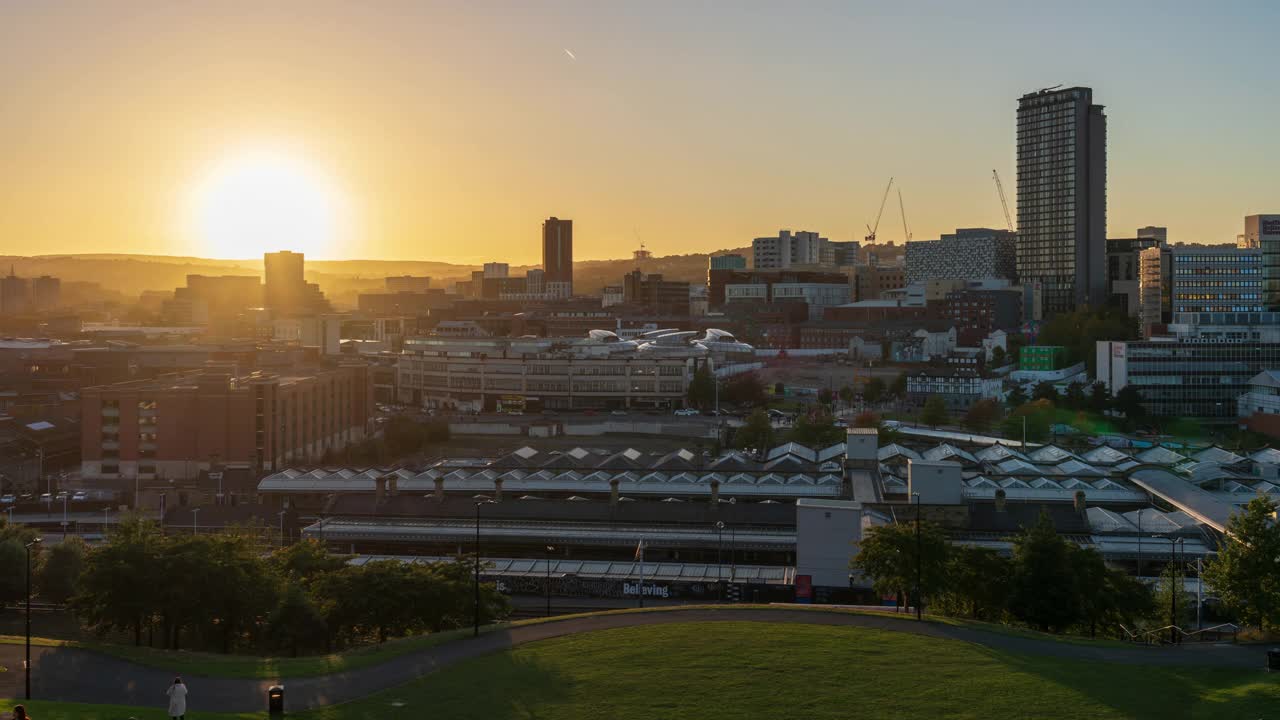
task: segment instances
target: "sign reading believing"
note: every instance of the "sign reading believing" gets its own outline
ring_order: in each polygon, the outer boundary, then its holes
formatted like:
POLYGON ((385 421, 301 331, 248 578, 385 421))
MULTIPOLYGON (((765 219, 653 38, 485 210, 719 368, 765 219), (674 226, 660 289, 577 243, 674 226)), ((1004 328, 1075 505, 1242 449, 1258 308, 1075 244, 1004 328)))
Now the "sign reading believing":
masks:
POLYGON ((654 584, 648 584, 641 586, 640 583, 623 583, 623 594, 627 596, 634 596, 641 595, 649 597, 653 597, 666 598, 670 597, 670 591, 668 587, 654 584))

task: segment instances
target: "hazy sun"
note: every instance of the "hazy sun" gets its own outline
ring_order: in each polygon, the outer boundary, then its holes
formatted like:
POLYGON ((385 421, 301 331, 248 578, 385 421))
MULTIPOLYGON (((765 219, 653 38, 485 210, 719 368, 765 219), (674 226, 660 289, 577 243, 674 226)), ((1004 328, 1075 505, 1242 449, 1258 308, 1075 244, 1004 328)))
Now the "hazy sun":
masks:
POLYGON ((248 258, 279 249, 287 249, 319 256, 334 256, 344 218, 344 200, 326 174, 297 157, 275 149, 257 149, 237 153, 222 160, 194 188, 191 199, 191 218, 204 255, 220 258, 248 258))

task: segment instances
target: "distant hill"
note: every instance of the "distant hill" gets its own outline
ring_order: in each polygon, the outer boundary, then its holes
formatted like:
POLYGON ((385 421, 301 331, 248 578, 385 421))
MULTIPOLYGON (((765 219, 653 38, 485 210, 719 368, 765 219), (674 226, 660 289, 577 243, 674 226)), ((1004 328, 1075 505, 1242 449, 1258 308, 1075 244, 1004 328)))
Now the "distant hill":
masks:
MULTIPOLYGON (((74 254, 38 256, 0 256, 0 274, 8 274, 10 267, 20 276, 53 275, 69 282, 91 282, 127 297, 136 297, 145 291, 169 291, 184 285, 188 274, 243 274, 262 275, 262 259, 223 260, 194 257, 126 254, 74 254)), ((339 305, 354 305, 355 293, 381 289, 384 277, 396 275, 427 275, 442 287, 454 280, 465 279, 482 266, 427 261, 373 260, 352 259, 307 261, 307 278, 316 283, 339 305)), ((693 254, 657 257, 642 261, 639 266, 644 273, 659 273, 670 279, 698 282, 705 281, 708 257, 733 252, 749 254, 749 248, 693 254)), ((623 275, 638 267, 633 259, 579 261, 575 263, 575 285, 580 293, 597 294, 603 286, 621 284, 623 275)), ((510 268, 513 275, 522 274, 533 265, 521 265, 510 268)))

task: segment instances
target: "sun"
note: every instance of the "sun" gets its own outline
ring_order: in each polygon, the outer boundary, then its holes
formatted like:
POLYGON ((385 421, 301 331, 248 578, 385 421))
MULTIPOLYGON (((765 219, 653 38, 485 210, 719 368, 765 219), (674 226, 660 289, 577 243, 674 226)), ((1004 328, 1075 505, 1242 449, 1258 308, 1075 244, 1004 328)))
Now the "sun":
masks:
POLYGON ((336 256, 345 218, 343 197, 327 175, 301 158, 278 149, 252 149, 238 152, 223 159, 193 188, 190 200, 190 218, 203 255, 216 258, 248 258, 279 249, 288 249, 319 257, 336 256))

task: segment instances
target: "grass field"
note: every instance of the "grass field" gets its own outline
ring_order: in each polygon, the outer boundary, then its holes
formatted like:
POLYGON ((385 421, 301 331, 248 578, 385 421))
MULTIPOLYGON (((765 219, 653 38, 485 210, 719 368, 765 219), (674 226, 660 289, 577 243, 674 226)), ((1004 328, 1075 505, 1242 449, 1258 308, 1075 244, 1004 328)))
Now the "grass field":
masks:
MULTIPOLYGON (((468 661, 410 684, 343 705, 288 715, 299 720, 400 720, 425 717, 484 720, 609 718, 619 720, 682 717, 737 719, 786 715, 809 718, 1090 718, 1280 718, 1280 680, 1259 671, 1136 666, 1012 655, 965 643, 863 628, 740 622, 714 622, 637 627, 582 634, 528 644, 510 651, 468 661)), ((159 711, 58 705, 32 702, 33 716, 42 719, 159 720, 159 711)), ((191 714, 193 720, 226 720, 255 716, 191 714)))

